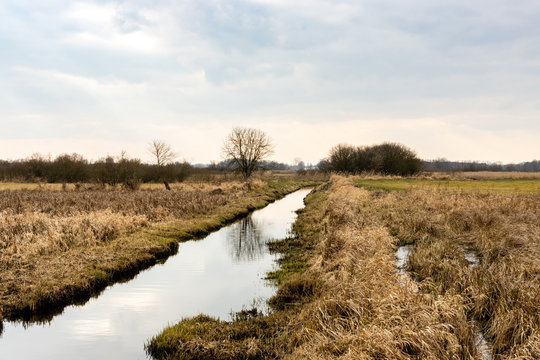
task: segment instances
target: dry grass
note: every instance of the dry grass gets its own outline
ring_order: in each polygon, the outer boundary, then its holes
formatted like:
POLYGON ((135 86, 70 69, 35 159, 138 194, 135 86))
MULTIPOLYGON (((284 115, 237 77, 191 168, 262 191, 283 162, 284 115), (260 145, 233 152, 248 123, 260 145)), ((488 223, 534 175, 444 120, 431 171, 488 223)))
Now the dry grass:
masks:
POLYGON ((371 210, 372 197, 368 191, 355 188, 344 178, 334 178, 327 202, 323 222, 326 230, 315 254, 313 265, 308 271, 310 276, 322 279, 324 289, 316 300, 303 307, 299 315, 290 324, 298 329, 295 346, 288 358, 328 359, 332 358, 355 359, 407 359, 411 358, 434 359, 469 358, 476 355, 473 334, 467 323, 466 309, 459 294, 437 295, 420 293, 395 271, 394 248, 396 241, 371 210))
POLYGON ((307 207, 299 215, 295 228, 298 238, 280 243, 280 247, 287 250, 281 265, 286 271, 276 273, 280 283, 277 295, 270 302, 277 311, 270 316, 249 321, 227 323, 204 319, 205 333, 200 334, 201 319, 192 318, 168 328, 148 344, 149 351, 158 358, 198 359, 211 352, 212 356, 222 359, 243 358, 247 359, 276 358, 301 359, 461 359, 478 358, 474 341, 474 334, 468 323, 466 302, 461 294, 436 294, 419 292, 396 272, 394 253, 397 239, 391 235, 373 204, 373 196, 369 191, 355 187, 347 179, 334 177, 331 184, 321 188, 307 198, 307 207), (247 349, 244 344, 253 344, 251 349, 237 353, 231 349, 247 349), (251 329, 238 335, 238 327, 251 329))
POLYGON ((540 359, 540 195, 536 193, 467 192, 429 187, 404 191, 386 191, 354 187, 348 179, 334 177, 330 184, 321 187, 307 198, 307 206, 299 215, 295 230, 298 238, 280 242, 275 246, 285 253, 281 261, 282 268, 270 274, 281 283, 277 295, 270 301, 276 311, 268 317, 226 323, 206 318, 187 319, 167 329, 148 344, 158 358, 196 359, 207 353, 222 359, 244 358, 336 359, 480 359, 481 355, 476 347, 473 323, 478 324, 490 342, 495 359, 540 359), (396 272, 394 255, 397 245, 414 244, 409 265, 415 284, 396 272), (481 261, 474 267, 466 260, 464 251, 473 251, 481 261), (201 326, 206 327, 204 334, 196 333, 201 326))
MULTIPOLYGON (((132 192, 118 189, 89 191, 4 191, 0 197, 0 243, 1 256, 15 256, 23 258, 54 253, 72 248, 93 246, 109 242, 121 233, 134 231, 150 224, 178 219, 206 213, 219 206, 223 206, 246 194, 248 190, 245 185, 238 183, 228 183, 218 188, 208 184, 176 185, 173 191, 169 192, 158 189, 150 189, 132 192)), ((262 188, 266 184, 259 182, 251 187, 262 188)))
POLYGON ((380 216, 402 241, 415 243, 415 250, 411 257, 411 269, 423 283, 422 290, 436 295, 455 294, 463 295, 463 304, 468 307, 469 316, 482 324, 486 334, 492 342, 494 353, 502 358, 529 359, 540 358, 540 195, 498 194, 471 194, 421 190, 388 194, 385 200, 393 204, 385 209, 379 206, 380 216), (477 253, 481 260, 478 266, 470 267, 459 244, 477 253))
POLYGON ((393 175, 384 175, 376 173, 367 172, 356 177, 363 179, 380 180, 385 179, 389 180, 404 179, 438 180, 489 180, 532 179, 540 179, 540 172, 536 172, 496 171, 479 171, 463 172, 459 171, 449 172, 439 172, 424 172, 417 175, 405 177, 393 175))
POLYGON ((443 179, 414 177, 416 178, 357 178, 353 180, 356 185, 364 187, 371 190, 376 189, 388 191, 401 190, 431 190, 475 193, 491 194, 495 193, 508 194, 540 194, 540 179, 534 178, 529 179, 525 178, 513 179, 458 179, 443 179))
POLYGON ((86 190, 82 187, 63 190, 8 190, 0 192, 0 282, 0 317, 12 317, 40 318, 40 312, 46 310, 45 319, 62 306, 87 297, 108 284, 124 277, 135 275, 140 269, 150 265, 174 252, 178 241, 202 235, 222 226, 240 216, 306 184, 298 181, 268 181, 255 180, 248 184, 237 182, 223 182, 218 185, 202 183, 186 184, 174 184, 172 191, 151 187, 135 191, 116 189, 100 189, 86 190))

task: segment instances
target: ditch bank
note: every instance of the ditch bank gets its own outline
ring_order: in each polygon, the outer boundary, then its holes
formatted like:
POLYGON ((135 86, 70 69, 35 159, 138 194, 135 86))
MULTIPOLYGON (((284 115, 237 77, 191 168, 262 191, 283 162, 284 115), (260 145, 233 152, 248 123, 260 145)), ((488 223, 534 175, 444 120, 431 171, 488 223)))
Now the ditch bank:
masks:
POLYGON ((121 236, 105 246, 69 251, 59 256, 43 257, 38 265, 55 270, 54 276, 37 280, 36 284, 27 285, 23 284, 16 284, 7 289, 0 304, 0 318, 10 321, 21 320, 28 322, 47 322, 62 311, 65 306, 73 304, 79 305, 100 294, 106 287, 116 283, 128 281, 143 270, 163 261, 177 252, 179 242, 200 238, 222 227, 248 215, 252 211, 259 209, 303 187, 315 185, 313 181, 268 181, 267 186, 250 191, 245 196, 237 198, 235 202, 217 208, 210 213, 196 215, 192 218, 171 223, 158 227, 151 227, 138 232, 121 236))
MULTIPOLYGON (((142 272, 132 281, 112 286, 83 306, 71 306, 49 323, 43 325, 7 322, 0 343, 0 358, 52 358, 56 359, 91 358, 107 358, 124 359, 145 358, 143 345, 147 339, 169 322, 184 316, 193 316, 202 311, 222 319, 228 318, 231 311, 239 311, 251 302, 261 304, 274 293, 275 288, 268 285, 262 276, 272 268, 275 258, 268 250, 267 240, 286 237, 295 216, 294 211, 303 205, 302 199, 310 190, 299 190, 260 210, 197 241, 187 241, 180 244, 178 253, 162 264, 142 272), (32 341, 32 347, 22 346, 32 341)), ((252 316, 249 310, 239 312, 246 318, 252 316)))

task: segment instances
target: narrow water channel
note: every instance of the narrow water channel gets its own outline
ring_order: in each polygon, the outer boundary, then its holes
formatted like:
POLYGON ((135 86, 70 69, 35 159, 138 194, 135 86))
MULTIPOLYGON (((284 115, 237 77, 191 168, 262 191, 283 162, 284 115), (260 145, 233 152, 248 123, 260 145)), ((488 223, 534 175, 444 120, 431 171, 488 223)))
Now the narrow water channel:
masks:
MULTIPOLYGON (((418 291, 418 287, 407 270, 409 258, 414 248, 414 245, 404 245, 398 247, 395 254, 396 258, 396 268, 400 277, 404 278, 404 284, 412 286, 414 291, 418 291)), ((475 339, 475 344, 479 355, 482 360, 493 360, 493 355, 491 349, 491 345, 487 340, 482 332, 479 324, 474 320, 469 320, 470 325, 473 330, 475 339)), ((463 252, 464 257, 468 262, 470 267, 476 267, 479 263, 478 257, 474 251, 463 245, 458 245, 463 252)))
POLYGON ((182 318, 202 313, 228 320, 232 311, 238 311, 255 303, 263 304, 275 292, 275 288, 264 280, 265 274, 275 266, 275 256, 270 254, 266 244, 269 240, 286 238, 296 217, 295 211, 303 206, 303 199, 310 190, 299 190, 235 223, 221 229, 200 240, 180 244, 178 254, 169 258, 164 264, 155 266, 141 273, 131 281, 109 287, 99 297, 91 299, 84 306, 70 306, 46 324, 25 324, 18 322, 6 322, 0 340, 0 359, 147 359, 143 346, 148 339, 162 330, 166 325, 175 323, 182 318))

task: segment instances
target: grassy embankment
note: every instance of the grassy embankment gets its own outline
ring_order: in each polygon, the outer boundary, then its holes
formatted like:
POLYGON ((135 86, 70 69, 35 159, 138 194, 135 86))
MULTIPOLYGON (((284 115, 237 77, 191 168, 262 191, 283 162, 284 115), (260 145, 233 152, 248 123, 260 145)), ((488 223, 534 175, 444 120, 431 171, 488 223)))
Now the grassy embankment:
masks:
POLYGON ((37 189, 31 190, 13 189, 13 185, 5 185, 10 190, 0 191, 0 286, 0 319, 24 318, 30 320, 47 319, 67 304, 84 301, 110 284, 129 277, 176 252, 177 242, 202 236, 303 186, 312 185, 312 181, 288 179, 256 180, 249 185, 240 182, 175 184, 170 192, 160 187, 129 191, 115 188, 86 190, 70 188, 66 191, 37 189))
POLYGON ((149 342, 147 349, 155 358, 196 359, 252 359, 273 358, 430 359, 480 359, 471 320, 478 321, 493 344, 493 350, 498 358, 523 359, 540 358, 540 280, 540 204, 538 191, 531 191, 527 184, 517 193, 473 191, 477 184, 462 192, 431 185, 405 191, 380 191, 388 182, 369 183, 370 190, 355 187, 346 179, 334 178, 331 186, 321 188, 307 198, 307 207, 300 213, 295 227, 296 237, 273 245, 284 253, 281 270, 271 274, 280 284, 277 294, 271 301, 275 311, 270 316, 242 313, 233 323, 225 322, 202 315, 184 320, 168 328, 149 342), (395 271, 395 247, 405 243, 415 244, 409 267, 419 284, 419 291, 395 271), (471 269, 459 244, 480 255, 480 264, 471 269))

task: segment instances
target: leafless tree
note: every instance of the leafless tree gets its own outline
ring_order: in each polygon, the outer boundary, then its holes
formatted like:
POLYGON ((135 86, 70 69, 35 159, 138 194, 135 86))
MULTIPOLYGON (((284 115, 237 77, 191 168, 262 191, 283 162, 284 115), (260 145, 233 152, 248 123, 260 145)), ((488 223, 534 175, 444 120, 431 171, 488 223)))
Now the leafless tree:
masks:
POLYGON ((172 149, 169 145, 162 141, 158 140, 153 140, 149 145, 148 149, 149 153, 153 156, 162 176, 163 182, 167 190, 171 190, 169 183, 165 180, 163 175, 164 171, 164 166, 168 164, 174 160, 177 155, 172 149))
POLYGON ((162 141, 158 140, 154 140, 149 144, 148 151, 154 158, 157 165, 162 166, 166 165, 176 158, 177 155, 172 149, 169 145, 162 141))
POLYGON ((242 174, 245 179, 248 179, 257 168, 262 160, 273 153, 273 145, 269 137, 262 131, 257 129, 249 128, 235 127, 228 136, 223 145, 223 153, 226 159, 231 160, 235 168, 242 174))

